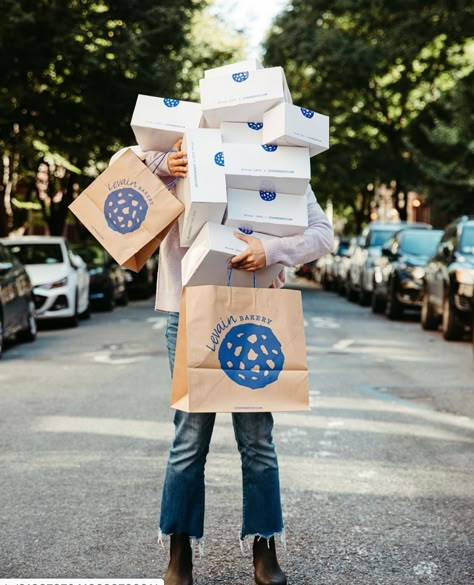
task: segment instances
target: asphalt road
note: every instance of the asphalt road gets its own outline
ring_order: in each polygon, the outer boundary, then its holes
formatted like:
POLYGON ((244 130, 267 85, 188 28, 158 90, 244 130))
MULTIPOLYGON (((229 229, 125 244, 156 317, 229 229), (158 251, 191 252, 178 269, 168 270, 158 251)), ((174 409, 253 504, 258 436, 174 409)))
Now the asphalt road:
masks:
MULTIPOLYGON (((445 343, 439 333, 424 333, 413 317, 394 324, 332 294, 308 289, 303 293, 311 384, 312 412, 276 415, 275 437, 280 459, 282 492, 288 544, 286 553, 280 545, 279 557, 292 585, 410 585, 414 584, 467 585, 474 583, 474 454, 474 369, 471 343, 445 343)), ((169 374, 164 339, 164 317, 154 312, 151 301, 141 301, 107 314, 97 314, 76 328, 42 331, 36 344, 12 346, 0 363, 0 578, 158 578, 164 576, 168 554, 156 544, 162 479, 172 430, 172 411, 168 408, 169 374)), ((218 415, 207 470, 206 557, 195 561, 196 585, 252 585, 251 553, 241 552, 238 541, 241 509, 240 466, 229 415, 218 415)))

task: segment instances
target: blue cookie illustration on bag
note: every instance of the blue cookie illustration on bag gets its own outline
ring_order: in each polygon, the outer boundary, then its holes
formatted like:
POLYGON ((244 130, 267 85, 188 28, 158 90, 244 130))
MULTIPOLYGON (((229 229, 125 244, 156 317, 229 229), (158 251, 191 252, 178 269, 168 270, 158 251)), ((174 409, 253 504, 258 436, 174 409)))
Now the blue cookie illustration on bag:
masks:
POLYGON ((241 227, 239 227, 238 230, 242 233, 246 235, 251 235, 253 232, 253 230, 249 228, 241 227))
POLYGON ((270 191, 260 190, 259 192, 261 199, 265 201, 270 202, 275 200, 277 195, 276 192, 270 191))
POLYGON ((302 113, 306 118, 311 119, 314 115, 314 111, 308 109, 302 108, 300 108, 302 113))
POLYGON ((275 152, 278 148, 278 146, 276 145, 266 144, 261 147, 267 152, 275 152))
POLYGON ((224 167, 225 165, 224 158, 224 154, 221 150, 221 152, 216 153, 214 157, 214 160, 217 165, 220 166, 224 167))
POLYGON ((178 99, 164 98, 163 101, 166 107, 167 106, 169 108, 173 108, 178 106, 180 102, 180 100, 178 99))
POLYGON ((116 232, 123 234, 131 233, 139 229, 146 217, 148 209, 148 205, 143 196, 137 190, 130 188, 122 188, 110 192, 105 201, 104 206, 104 216, 109 227, 116 232))
POLYGON ((243 71, 245 72, 240 72, 232 74, 232 78, 235 82, 240 83, 244 82, 245 81, 249 78, 249 72, 247 71, 243 71))
POLYGON ((239 385, 255 390, 259 390, 277 381, 285 361, 281 344, 271 329, 267 326, 250 323, 246 323, 233 327, 226 335, 219 350, 218 358, 222 369, 230 379, 239 385))
POLYGON ((257 122, 248 122, 248 124, 247 124, 250 129, 257 131, 261 130, 263 127, 263 123, 257 122))

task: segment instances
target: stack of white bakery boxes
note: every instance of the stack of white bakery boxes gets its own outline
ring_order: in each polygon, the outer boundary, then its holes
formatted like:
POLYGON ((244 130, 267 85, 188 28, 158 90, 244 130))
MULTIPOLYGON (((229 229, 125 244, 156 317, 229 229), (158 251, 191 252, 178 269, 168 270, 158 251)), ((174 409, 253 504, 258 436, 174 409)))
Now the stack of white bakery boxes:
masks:
MULTIPOLYGON (((182 148, 188 155, 188 177, 177 181, 176 193, 186 209, 179 220, 180 245, 189 248, 182 261, 182 285, 227 284, 229 259, 246 249, 247 244, 234 236, 235 231, 264 239, 292 236, 304 233, 308 223, 306 191, 310 180, 310 157, 329 149, 329 117, 293 105, 283 69, 279 67, 264 68, 255 58, 207 71, 200 83, 201 104, 139 95, 131 123, 138 143, 143 150, 168 151, 179 137, 184 137, 182 148)), ((257 271, 257 287, 268 287, 282 269, 279 264, 257 271)), ((234 286, 254 286, 253 274, 242 270, 233 270, 230 283, 234 286)))

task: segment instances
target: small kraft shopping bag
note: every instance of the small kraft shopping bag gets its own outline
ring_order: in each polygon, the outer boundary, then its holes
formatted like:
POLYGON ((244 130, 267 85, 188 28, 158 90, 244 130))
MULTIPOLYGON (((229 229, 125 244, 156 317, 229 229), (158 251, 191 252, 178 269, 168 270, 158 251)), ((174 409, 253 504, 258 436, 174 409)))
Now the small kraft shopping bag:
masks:
POLYGON ((69 207, 82 223, 119 264, 132 270, 138 272, 157 248, 184 209, 183 205, 166 187, 162 180, 147 167, 133 151, 129 149, 92 182, 69 207))
POLYGON ((309 410, 309 388, 301 291, 264 288, 209 286, 184 287, 181 302, 176 352, 170 406, 188 412, 235 412, 298 411, 309 410))

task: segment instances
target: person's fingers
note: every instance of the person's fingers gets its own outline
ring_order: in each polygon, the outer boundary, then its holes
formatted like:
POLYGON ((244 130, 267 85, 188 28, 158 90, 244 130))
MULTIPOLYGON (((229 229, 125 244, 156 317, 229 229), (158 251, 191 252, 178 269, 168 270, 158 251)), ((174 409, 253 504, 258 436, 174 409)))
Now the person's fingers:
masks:
POLYGON ((250 244, 251 240, 251 237, 247 235, 234 231, 233 234, 236 238, 247 243, 248 244, 250 244))
POLYGON ((170 150, 180 151, 182 146, 183 138, 179 138, 172 147, 172 149, 170 150))

